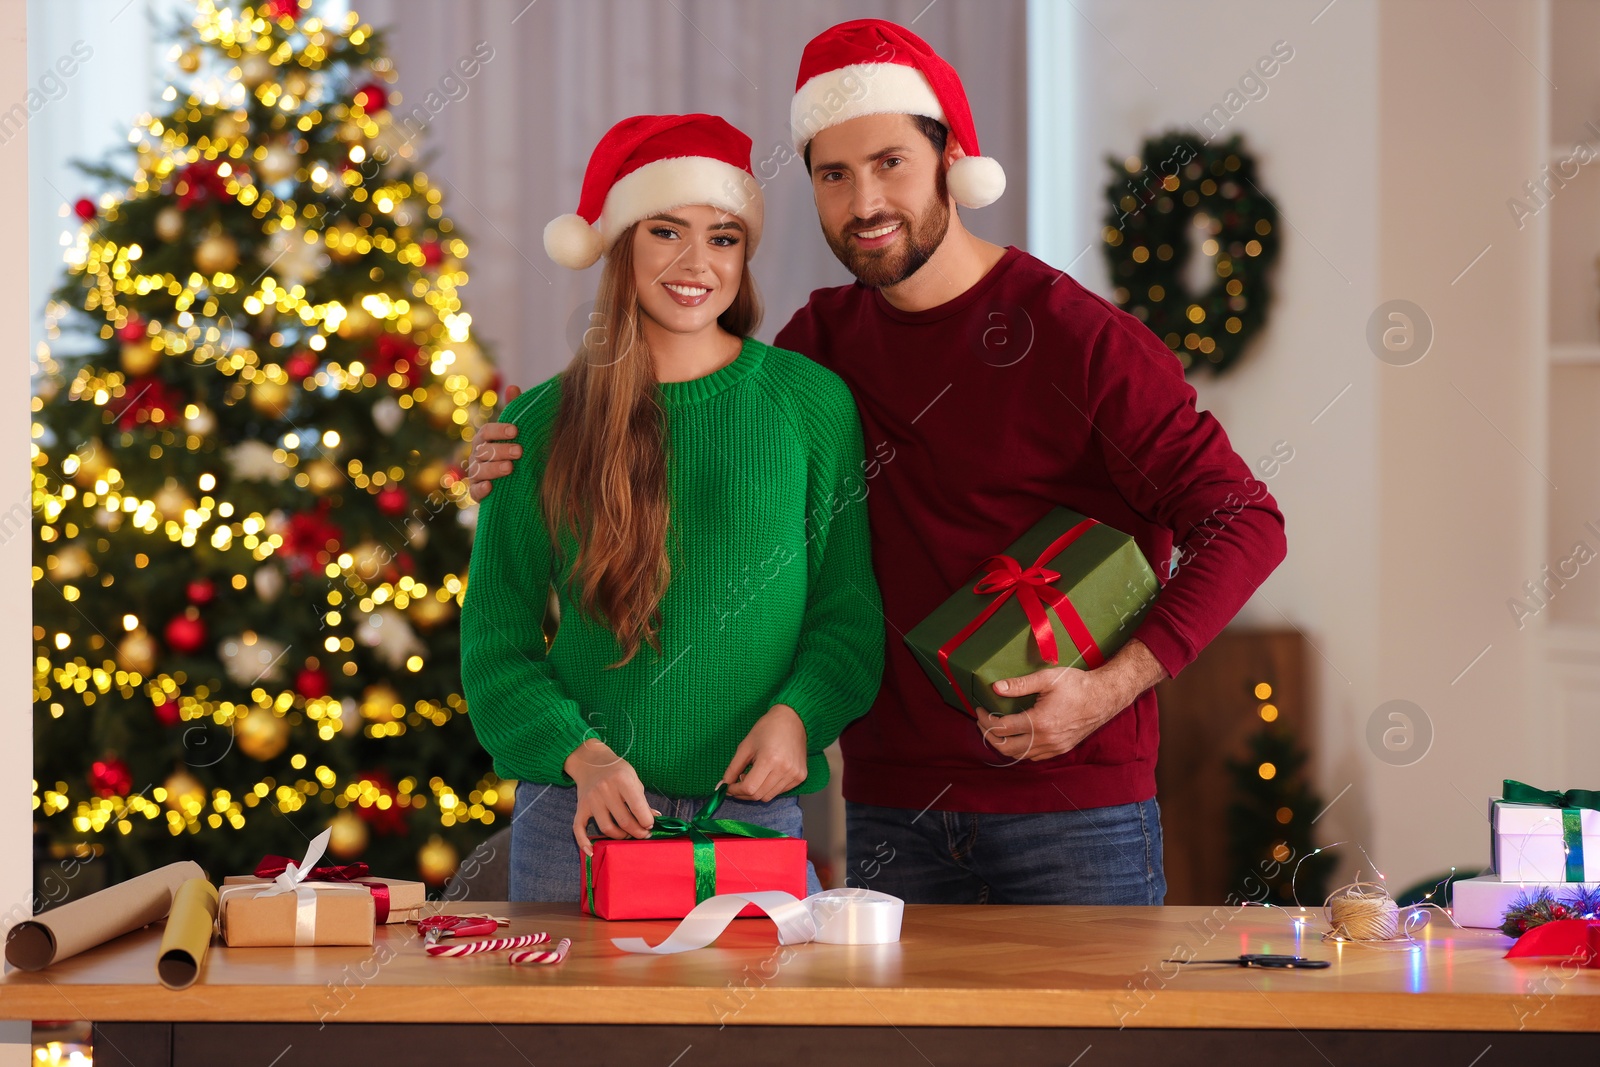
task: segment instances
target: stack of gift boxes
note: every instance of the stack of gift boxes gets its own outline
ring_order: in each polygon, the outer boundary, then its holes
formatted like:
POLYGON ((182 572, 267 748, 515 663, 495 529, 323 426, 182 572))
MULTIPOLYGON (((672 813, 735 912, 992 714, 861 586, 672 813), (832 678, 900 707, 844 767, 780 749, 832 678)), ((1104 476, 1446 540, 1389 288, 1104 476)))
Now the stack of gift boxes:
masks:
POLYGON ((1490 800, 1489 812, 1493 873, 1456 881, 1452 887, 1452 913, 1456 922, 1467 927, 1499 929, 1513 906, 1547 893, 1557 903, 1575 903, 1600 891, 1600 791, 1574 789, 1561 793, 1537 789, 1515 780, 1505 780, 1501 796, 1490 800))

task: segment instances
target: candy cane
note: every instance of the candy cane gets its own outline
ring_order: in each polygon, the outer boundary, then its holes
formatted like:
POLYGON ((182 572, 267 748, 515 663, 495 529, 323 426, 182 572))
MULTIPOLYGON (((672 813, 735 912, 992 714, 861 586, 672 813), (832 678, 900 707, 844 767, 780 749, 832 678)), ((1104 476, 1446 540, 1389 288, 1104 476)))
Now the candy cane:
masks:
POLYGON ((549 934, 544 932, 539 933, 458 943, 443 943, 426 946, 426 952, 431 956, 452 957, 465 956, 482 952, 524 948, 528 946, 545 943, 549 940, 549 934))
POLYGON ((563 937, 552 950, 534 950, 510 952, 509 957, 510 964, 528 963, 551 964, 558 964, 564 960, 571 945, 571 940, 563 937))

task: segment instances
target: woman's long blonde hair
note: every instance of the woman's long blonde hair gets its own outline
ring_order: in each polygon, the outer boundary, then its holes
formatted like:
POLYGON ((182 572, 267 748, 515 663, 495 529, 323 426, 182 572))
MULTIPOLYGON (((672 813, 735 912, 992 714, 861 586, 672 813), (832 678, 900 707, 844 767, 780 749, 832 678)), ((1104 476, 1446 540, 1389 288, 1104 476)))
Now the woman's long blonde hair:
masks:
MULTIPOLYGON (((590 327, 562 379, 562 397, 552 433, 540 496, 553 545, 559 548, 562 531, 572 532, 578 545, 571 573, 580 609, 613 631, 624 655, 613 667, 629 662, 644 642, 659 652, 660 603, 672 575, 667 546, 668 515, 666 414, 656 399, 657 380, 642 328, 642 312, 635 283, 633 245, 638 222, 617 237, 605 259, 590 327)), ((749 336, 761 321, 761 303, 747 261, 734 302, 717 320, 722 329, 741 338, 749 336)))

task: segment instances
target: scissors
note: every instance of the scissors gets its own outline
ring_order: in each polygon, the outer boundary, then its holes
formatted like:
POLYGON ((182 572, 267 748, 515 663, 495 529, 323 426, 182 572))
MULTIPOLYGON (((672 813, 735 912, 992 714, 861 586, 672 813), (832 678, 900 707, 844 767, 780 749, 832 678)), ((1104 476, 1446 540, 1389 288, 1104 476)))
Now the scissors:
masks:
POLYGON ((1290 955, 1258 954, 1242 954, 1236 958, 1204 960, 1167 960, 1163 962, 1231 965, 1236 966, 1287 969, 1327 969, 1331 964, 1326 960, 1316 960, 1290 955))
POLYGON ((509 926, 509 919, 488 915, 436 915, 415 920, 419 932, 424 933, 425 943, 431 945, 446 937, 476 937, 493 933, 501 926, 509 926))

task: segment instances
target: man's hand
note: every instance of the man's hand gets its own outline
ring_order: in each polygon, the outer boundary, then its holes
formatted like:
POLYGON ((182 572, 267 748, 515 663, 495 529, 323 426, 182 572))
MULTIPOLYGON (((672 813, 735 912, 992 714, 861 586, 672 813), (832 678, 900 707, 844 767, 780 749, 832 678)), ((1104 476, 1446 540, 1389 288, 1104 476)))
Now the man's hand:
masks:
MULTIPOLYGON (((522 456, 521 446, 510 442, 518 433, 515 424, 496 421, 484 425, 477 433, 467 470, 470 494, 475 501, 480 501, 490 493, 493 480, 511 473, 513 460, 522 456)), ((501 410, 521 393, 520 386, 506 386, 504 401, 501 410)))
POLYGON ((804 782, 807 775, 807 736, 805 727, 797 712, 787 705, 777 704, 759 719, 738 747, 723 777, 729 784, 726 795, 740 799, 766 802, 804 782))
POLYGON ((1168 675, 1143 642, 1133 638, 1108 662, 1091 672, 1074 668, 1050 668, 1016 678, 999 680, 994 686, 996 693, 1008 697, 1038 694, 1035 704, 1025 712, 998 717, 979 706, 976 719, 987 743, 997 751, 1016 760, 1044 760, 1066 753, 1128 706, 1141 693, 1168 675))
POLYGON ((648 804, 642 784, 633 766, 598 739, 589 738, 567 757, 563 768, 577 785, 577 804, 573 824, 574 838, 584 855, 592 855, 593 847, 585 829, 591 817, 605 836, 612 838, 648 838, 656 813, 648 804))

